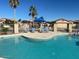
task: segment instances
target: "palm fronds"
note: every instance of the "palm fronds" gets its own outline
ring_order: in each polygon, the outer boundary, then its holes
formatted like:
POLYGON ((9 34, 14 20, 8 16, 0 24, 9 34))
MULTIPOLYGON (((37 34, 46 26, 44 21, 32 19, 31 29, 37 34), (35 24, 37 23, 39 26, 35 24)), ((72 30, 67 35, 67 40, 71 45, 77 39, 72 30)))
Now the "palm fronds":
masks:
POLYGON ((29 16, 35 17, 37 15, 37 11, 34 5, 32 5, 29 10, 30 11, 29 16))
POLYGON ((9 0, 9 3, 12 8, 16 8, 19 4, 19 0, 9 0))

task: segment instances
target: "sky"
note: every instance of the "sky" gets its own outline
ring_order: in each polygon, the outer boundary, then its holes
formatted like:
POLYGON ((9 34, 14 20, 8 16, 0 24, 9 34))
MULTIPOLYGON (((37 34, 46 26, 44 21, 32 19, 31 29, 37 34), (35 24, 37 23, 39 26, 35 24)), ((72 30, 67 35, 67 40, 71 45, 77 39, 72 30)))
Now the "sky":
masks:
MULTIPOLYGON (((60 18, 64 18, 70 20, 78 20, 79 18, 79 0, 18 0, 20 1, 20 5, 16 8, 16 19, 18 20, 19 19, 26 20, 31 19, 31 16, 27 15, 29 14, 29 10, 30 6, 34 4, 37 10, 38 15, 36 16, 39 17, 43 16, 45 20, 50 21, 52 21, 60 18)), ((9 4, 9 0, 0 0, 0 18, 7 18, 12 19, 13 17, 13 9, 11 8, 9 4)))

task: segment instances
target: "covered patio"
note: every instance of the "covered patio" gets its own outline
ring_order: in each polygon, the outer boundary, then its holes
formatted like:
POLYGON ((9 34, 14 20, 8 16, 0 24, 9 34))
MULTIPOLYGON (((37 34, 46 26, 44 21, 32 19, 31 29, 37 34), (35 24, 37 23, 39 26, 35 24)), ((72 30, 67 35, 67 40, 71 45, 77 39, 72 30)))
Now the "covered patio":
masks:
POLYGON ((72 32, 72 25, 73 23, 74 22, 63 19, 59 19, 55 21, 54 22, 54 32, 59 32, 57 31, 66 32, 72 32))
POLYGON ((79 32, 79 20, 75 20, 74 22, 73 20, 73 32, 79 32))

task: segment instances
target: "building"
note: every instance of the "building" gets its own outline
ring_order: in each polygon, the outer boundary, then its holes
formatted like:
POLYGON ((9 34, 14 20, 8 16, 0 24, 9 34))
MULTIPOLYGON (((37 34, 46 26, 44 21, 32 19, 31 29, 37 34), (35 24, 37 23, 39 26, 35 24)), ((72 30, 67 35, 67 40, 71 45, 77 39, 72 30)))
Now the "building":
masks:
POLYGON ((72 32, 72 26, 73 22, 62 18, 61 18, 59 19, 58 19, 53 22, 54 24, 54 31, 59 31, 68 32, 72 32))

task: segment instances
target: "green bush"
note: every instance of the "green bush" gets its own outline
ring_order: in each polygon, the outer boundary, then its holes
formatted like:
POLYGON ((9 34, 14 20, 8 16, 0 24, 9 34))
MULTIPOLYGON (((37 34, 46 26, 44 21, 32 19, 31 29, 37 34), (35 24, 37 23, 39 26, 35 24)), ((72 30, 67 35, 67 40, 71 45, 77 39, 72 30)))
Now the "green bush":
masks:
POLYGON ((2 29, 2 33, 3 32, 7 33, 8 29, 8 28, 3 27, 2 29))

